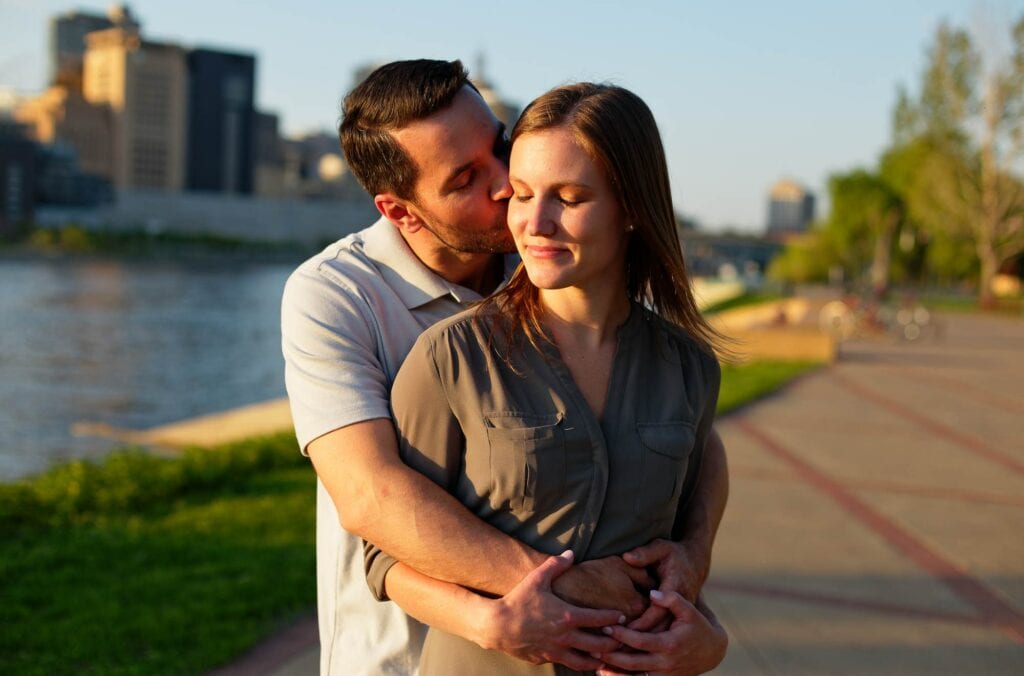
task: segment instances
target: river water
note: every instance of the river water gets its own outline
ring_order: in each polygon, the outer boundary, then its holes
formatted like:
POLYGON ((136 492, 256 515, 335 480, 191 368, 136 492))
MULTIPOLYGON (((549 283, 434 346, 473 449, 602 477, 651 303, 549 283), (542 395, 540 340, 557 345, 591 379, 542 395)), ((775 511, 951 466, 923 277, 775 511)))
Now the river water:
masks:
POLYGON ((76 422, 102 423, 116 427, 141 429, 285 395, 280 349, 279 308, 281 290, 295 263, 250 263, 196 264, 144 261, 77 260, 64 259, 0 260, 0 481, 35 473, 62 459, 103 456, 115 443, 105 439, 73 437, 70 430, 76 422))

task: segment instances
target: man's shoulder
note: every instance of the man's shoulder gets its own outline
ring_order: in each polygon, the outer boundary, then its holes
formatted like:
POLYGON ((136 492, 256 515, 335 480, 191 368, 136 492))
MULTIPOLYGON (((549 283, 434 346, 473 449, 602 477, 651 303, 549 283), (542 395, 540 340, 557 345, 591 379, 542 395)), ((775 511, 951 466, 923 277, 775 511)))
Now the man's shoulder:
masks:
POLYGON ((366 254, 364 249, 367 236, 377 224, 346 236, 332 243, 300 264, 289 278, 289 284, 304 283, 331 284, 343 287, 355 288, 373 278, 380 278, 380 273, 366 254))

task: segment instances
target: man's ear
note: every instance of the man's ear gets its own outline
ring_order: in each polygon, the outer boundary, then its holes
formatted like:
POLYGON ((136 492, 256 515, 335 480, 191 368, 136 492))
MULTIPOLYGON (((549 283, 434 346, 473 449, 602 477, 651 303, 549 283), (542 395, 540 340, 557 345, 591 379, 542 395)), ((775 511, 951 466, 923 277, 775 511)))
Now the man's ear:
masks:
POLYGON ((409 234, 416 232, 422 227, 423 223, 418 214, 407 200, 401 199, 390 193, 385 193, 374 196, 374 203, 380 213, 395 225, 409 234))

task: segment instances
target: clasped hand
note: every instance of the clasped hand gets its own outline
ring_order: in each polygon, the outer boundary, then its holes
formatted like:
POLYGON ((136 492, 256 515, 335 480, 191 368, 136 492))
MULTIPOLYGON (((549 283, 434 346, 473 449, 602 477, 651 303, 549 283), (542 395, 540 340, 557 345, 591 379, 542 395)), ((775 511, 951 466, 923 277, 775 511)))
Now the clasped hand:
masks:
POLYGON ((627 673, 636 670, 670 674, 699 674, 714 668, 722 661, 727 643, 725 632, 697 594, 707 574, 707 560, 692 555, 683 544, 657 540, 623 555, 582 562, 572 567, 572 552, 548 559, 507 595, 496 601, 496 626, 503 628, 486 647, 499 650, 532 663, 557 662, 577 670, 598 670, 603 674, 627 673), (698 601, 696 608, 684 595, 698 601), (692 570, 695 560, 698 570, 692 570))

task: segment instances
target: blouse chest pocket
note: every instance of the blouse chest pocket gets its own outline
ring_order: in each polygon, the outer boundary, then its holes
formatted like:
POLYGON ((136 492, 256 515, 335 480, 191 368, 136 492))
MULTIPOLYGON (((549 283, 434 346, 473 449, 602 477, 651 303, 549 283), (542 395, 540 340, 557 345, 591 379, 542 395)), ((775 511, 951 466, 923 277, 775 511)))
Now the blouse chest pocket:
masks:
POLYGON ((695 427, 689 422, 659 422, 655 423, 637 423, 637 432, 641 442, 642 451, 640 457, 641 464, 640 473, 641 484, 636 496, 635 513, 653 519, 674 518, 695 440, 695 427))
POLYGON ((497 412, 485 415, 489 452, 491 480, 489 502, 494 509, 522 513, 532 512, 540 505, 551 505, 563 491, 566 470, 564 438, 561 413, 542 415, 497 412))

